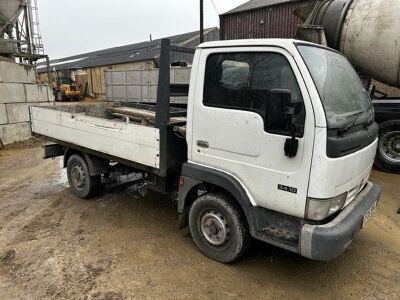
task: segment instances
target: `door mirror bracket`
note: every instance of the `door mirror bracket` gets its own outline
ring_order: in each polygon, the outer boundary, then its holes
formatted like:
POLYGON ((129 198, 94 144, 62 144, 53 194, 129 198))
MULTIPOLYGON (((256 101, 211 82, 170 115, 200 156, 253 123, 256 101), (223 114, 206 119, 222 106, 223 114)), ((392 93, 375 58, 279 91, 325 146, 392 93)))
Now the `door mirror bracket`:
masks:
POLYGON ((292 158, 296 157, 298 150, 299 141, 298 140, 296 137, 296 127, 293 123, 290 124, 291 138, 286 139, 284 148, 285 154, 287 157, 292 158))
POLYGON ((291 120, 294 115, 295 111, 294 112, 294 107, 291 105, 286 107, 286 111, 285 113, 286 115, 290 120, 291 123, 291 120))
POLYGON ((371 100, 373 100, 375 96, 376 86, 371 83, 371 85, 370 83, 367 89, 367 92, 371 100))

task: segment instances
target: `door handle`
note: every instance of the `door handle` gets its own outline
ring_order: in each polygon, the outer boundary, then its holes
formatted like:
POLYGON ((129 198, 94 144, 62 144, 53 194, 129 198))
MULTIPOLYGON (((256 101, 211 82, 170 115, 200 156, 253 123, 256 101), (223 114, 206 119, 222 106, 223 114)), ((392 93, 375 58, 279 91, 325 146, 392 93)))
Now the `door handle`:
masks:
POLYGON ((209 143, 205 141, 198 140, 197 142, 197 146, 203 148, 209 148, 209 143))

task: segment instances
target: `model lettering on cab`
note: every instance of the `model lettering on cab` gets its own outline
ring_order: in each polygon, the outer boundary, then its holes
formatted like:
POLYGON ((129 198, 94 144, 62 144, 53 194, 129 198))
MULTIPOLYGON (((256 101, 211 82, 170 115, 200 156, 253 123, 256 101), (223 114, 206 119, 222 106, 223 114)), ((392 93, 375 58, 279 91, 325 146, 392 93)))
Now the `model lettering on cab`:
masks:
POLYGON ((295 194, 297 194, 297 188, 292 187, 279 184, 278 187, 278 189, 283 191, 288 192, 295 194))

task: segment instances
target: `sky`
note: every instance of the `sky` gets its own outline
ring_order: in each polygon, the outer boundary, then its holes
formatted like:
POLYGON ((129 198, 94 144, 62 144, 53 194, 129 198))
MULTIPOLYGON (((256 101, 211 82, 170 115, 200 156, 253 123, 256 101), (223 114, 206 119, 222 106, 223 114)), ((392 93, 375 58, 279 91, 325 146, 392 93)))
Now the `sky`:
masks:
MULTIPOLYGON (((40 27, 46 54, 50 55, 50 59, 60 58, 77 54, 149 40, 150 34, 155 39, 193 31, 198 30, 199 26, 199 0, 114 0, 110 1, 102 0, 38 0, 40 27)), ((249 0, 204 0, 205 12, 205 28, 219 26, 219 19, 218 15, 244 3, 249 0)))

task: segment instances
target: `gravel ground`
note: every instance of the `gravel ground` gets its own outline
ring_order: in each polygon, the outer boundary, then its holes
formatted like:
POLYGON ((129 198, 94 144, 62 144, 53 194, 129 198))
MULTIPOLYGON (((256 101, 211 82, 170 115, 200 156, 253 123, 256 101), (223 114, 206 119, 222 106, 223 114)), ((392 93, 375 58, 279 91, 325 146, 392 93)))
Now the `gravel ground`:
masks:
POLYGON ((154 193, 136 200, 128 188, 116 188, 106 191, 101 197, 88 201, 78 199, 71 194, 68 187, 65 171, 60 168, 60 160, 41 160, 42 150, 37 142, 7 148, 0 152, 0 299, 183 299, 237 299, 246 297, 250 299, 305 298, 346 299, 398 299, 400 294, 400 214, 396 213, 400 206, 400 176, 373 171, 372 179, 382 185, 384 191, 378 211, 348 250, 339 258, 330 262, 315 262, 266 244, 255 242, 249 254, 237 264, 223 265, 207 259, 196 248, 191 238, 178 230, 176 208, 161 196, 154 193))

